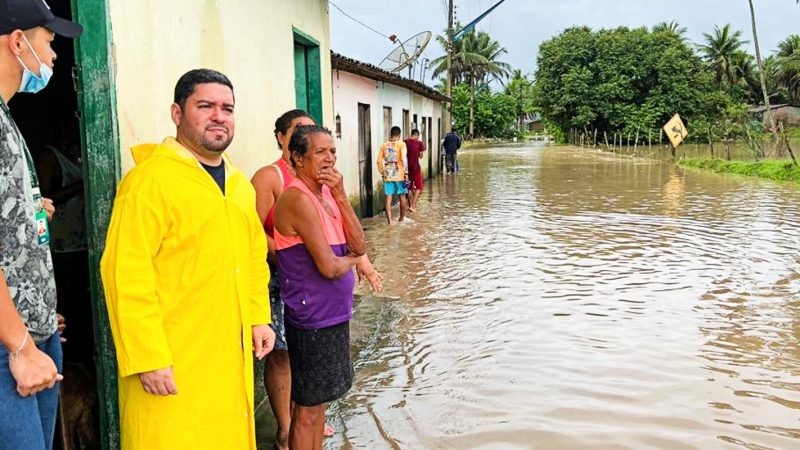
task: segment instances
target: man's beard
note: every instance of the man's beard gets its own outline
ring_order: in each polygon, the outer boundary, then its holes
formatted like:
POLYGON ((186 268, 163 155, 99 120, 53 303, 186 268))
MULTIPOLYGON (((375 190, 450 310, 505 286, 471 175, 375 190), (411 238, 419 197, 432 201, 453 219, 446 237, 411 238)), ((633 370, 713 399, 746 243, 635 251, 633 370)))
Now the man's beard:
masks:
POLYGON ((210 139, 206 137, 206 129, 199 137, 200 139, 195 143, 211 154, 216 155, 222 154, 229 146, 232 141, 233 136, 225 126, 218 124, 214 126, 223 126, 228 134, 227 139, 218 139, 214 138, 210 139))
POLYGON ((206 150, 211 153, 216 154, 222 154, 228 147, 232 141, 233 137, 229 135, 227 139, 220 140, 216 139, 207 139, 204 134, 201 140, 200 145, 206 150))

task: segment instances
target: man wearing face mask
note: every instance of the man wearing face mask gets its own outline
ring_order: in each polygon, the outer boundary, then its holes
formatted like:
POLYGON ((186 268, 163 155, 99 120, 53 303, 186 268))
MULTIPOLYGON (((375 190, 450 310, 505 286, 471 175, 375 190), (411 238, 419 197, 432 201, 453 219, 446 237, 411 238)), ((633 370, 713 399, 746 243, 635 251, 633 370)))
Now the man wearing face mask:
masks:
POLYGON ((52 445, 58 397, 57 384, 60 380, 61 348, 56 330, 57 324, 55 307, 56 297, 49 246, 48 217, 52 215, 52 203, 41 197, 37 177, 29 151, 7 107, 7 103, 17 92, 36 93, 45 87, 50 78, 56 56, 50 45, 56 34, 72 38, 81 34, 82 26, 54 16, 43 0, 0 0, 0 344, 0 446, 9 449, 50 449, 52 445))

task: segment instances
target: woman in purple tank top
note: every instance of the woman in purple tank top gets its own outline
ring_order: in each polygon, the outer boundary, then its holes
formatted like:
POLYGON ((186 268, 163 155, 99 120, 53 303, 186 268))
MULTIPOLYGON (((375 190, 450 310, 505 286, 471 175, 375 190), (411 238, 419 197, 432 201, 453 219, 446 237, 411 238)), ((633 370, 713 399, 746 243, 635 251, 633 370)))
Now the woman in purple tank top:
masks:
POLYGON ((281 294, 285 304, 285 324, 291 371, 291 398, 295 405, 292 412, 289 445, 293 450, 321 449, 327 402, 338 399, 350 389, 353 377, 353 368, 350 356, 349 322, 352 315, 354 280, 353 269, 366 251, 363 232, 359 221, 348 200, 341 175, 336 168, 336 147, 330 131, 321 126, 298 126, 290 139, 291 162, 297 176, 280 197, 276 206, 274 232, 281 294))

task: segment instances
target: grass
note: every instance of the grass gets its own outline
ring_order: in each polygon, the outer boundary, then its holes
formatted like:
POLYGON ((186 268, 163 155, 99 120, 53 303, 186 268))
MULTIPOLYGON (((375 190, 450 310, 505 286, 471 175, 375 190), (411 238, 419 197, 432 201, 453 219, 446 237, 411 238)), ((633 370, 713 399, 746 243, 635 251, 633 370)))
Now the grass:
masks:
POLYGON ((766 160, 757 162, 745 161, 729 161, 716 159, 698 158, 686 158, 679 161, 681 166, 710 170, 717 173, 727 173, 765 178, 780 181, 789 181, 800 182, 800 165, 793 165, 791 161, 781 160, 766 160))

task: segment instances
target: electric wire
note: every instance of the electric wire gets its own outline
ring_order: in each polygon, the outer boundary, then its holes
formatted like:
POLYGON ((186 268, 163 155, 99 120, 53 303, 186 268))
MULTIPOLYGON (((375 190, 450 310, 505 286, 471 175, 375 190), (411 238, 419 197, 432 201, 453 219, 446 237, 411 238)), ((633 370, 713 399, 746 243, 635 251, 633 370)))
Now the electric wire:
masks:
POLYGON ((329 1, 329 4, 334 7, 344 15, 359 24, 381 36, 385 38, 390 39, 389 35, 384 34, 377 30, 365 24, 347 13, 334 3, 331 1, 329 1))

